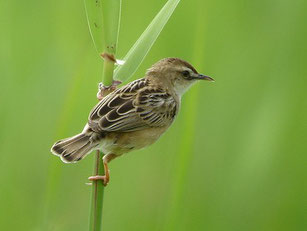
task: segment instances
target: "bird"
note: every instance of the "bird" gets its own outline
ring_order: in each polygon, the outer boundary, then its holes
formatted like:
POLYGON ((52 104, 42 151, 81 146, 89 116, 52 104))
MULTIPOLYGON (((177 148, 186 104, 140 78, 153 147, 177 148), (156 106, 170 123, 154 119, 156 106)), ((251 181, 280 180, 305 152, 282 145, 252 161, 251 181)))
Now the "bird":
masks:
POLYGON ((100 150, 104 153, 103 162, 105 170, 105 176, 91 176, 88 180, 102 180, 105 186, 109 183, 110 177, 108 163, 112 160, 131 151, 144 148, 156 142, 163 133, 170 127, 177 115, 180 109, 182 96, 191 86, 199 80, 215 81, 211 77, 198 73, 194 67, 189 63, 179 58, 164 58, 151 66, 146 72, 144 77, 133 81, 115 90, 101 99, 95 107, 90 112, 87 123, 81 133, 71 137, 57 141, 51 148, 51 152, 60 157, 63 162, 68 163, 74 163, 81 160, 94 150, 100 150))

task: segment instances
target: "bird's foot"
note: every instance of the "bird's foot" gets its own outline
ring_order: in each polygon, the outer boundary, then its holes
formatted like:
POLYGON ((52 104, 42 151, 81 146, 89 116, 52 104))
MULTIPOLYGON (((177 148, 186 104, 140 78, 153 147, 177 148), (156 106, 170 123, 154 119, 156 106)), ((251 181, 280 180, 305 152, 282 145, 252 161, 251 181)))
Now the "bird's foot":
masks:
POLYGON ((115 90, 118 85, 122 83, 122 82, 117 80, 113 80, 112 85, 110 86, 105 86, 100 82, 98 85, 98 91, 97 96, 98 100, 100 100, 106 95, 111 92, 115 90))
POLYGON ((102 180, 104 185, 104 186, 108 186, 107 185, 109 182, 109 174, 105 174, 107 175, 101 176, 102 175, 91 176, 87 179, 89 180, 92 181, 102 180))
POLYGON ((104 164, 105 175, 101 176, 102 175, 91 176, 87 179, 91 181, 103 180, 103 182, 104 186, 108 186, 106 185, 108 184, 110 179, 110 175, 108 166, 107 162, 102 163, 104 164))

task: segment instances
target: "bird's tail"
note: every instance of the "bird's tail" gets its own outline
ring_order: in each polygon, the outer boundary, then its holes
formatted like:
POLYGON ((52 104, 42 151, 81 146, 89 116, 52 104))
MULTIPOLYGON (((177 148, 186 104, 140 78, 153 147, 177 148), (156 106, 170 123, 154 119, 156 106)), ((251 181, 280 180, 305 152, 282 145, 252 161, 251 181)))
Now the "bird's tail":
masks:
POLYGON ((91 140, 91 133, 85 133, 83 132, 75 136, 61 140, 60 140, 53 145, 51 149, 51 152, 56 155, 60 156, 63 162, 70 163, 78 161, 82 159, 93 150, 96 146, 91 140))

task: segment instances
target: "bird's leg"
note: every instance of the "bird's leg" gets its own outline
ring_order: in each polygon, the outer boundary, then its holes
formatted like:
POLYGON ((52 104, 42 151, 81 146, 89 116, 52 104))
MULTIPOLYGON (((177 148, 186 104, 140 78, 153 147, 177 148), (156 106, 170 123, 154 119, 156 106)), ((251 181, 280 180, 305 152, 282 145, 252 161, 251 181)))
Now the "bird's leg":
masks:
POLYGON ((98 175, 94 176, 90 176, 88 179, 88 180, 93 181, 99 180, 103 180, 104 187, 105 185, 106 187, 109 182, 110 178, 110 176, 108 166, 106 162, 104 162, 104 166, 105 174, 104 176, 98 175))
POLYGON ((118 85, 122 83, 122 82, 117 80, 113 80, 112 85, 110 86, 104 86, 101 82, 98 84, 98 88, 97 99, 100 100, 106 95, 115 90, 118 85))
POLYGON ((103 180, 103 182, 104 186, 108 186, 106 185, 108 184, 110 179, 110 175, 108 165, 109 162, 116 157, 118 157, 114 154, 108 154, 103 157, 103 161, 105 173, 105 175, 103 176, 100 175, 92 176, 88 178, 90 181, 103 180))

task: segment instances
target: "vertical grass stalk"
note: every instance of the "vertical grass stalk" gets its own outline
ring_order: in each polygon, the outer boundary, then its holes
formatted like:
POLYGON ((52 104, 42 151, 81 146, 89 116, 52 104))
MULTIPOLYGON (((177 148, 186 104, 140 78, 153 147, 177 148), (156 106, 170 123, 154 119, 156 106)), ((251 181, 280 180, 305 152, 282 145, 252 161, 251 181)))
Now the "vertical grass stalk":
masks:
MULTIPOLYGON (((94 181, 92 185, 92 194, 91 205, 90 220, 90 224, 89 231, 101 231, 102 229, 102 220, 103 202, 104 190, 104 186, 102 181, 94 181)), ((109 86, 112 84, 113 78, 114 64, 115 62, 111 59, 107 57, 111 54, 105 53, 103 53, 104 62, 103 71, 103 80, 102 82, 104 86, 109 86)), ((103 160, 104 153, 101 151, 97 150, 96 153, 95 160, 94 175, 105 175, 103 160)))
MULTIPOLYGON (((113 77, 114 65, 116 61, 115 57, 116 47, 118 36, 120 16, 121 0, 85 0, 88 22, 91 33, 96 49, 104 61, 103 69, 102 84, 107 87, 112 85, 113 77)), ((89 231, 102 231, 103 200, 104 192, 104 186, 102 181, 94 181, 92 185, 92 191, 91 206, 89 227, 89 231)), ((103 159, 104 154, 100 151, 96 152, 95 160, 94 175, 105 175, 103 159)), ((104 93, 110 92, 108 91, 104 93)))
MULTIPOLYGON (((103 205, 104 187, 103 182, 99 180, 100 181, 93 181, 92 186, 91 210, 90 215, 90 222, 89 231, 101 231, 102 229, 102 217, 103 205)), ((105 173, 102 159, 104 154, 100 151, 98 150, 97 149, 95 158, 94 175, 104 175, 105 173)))

